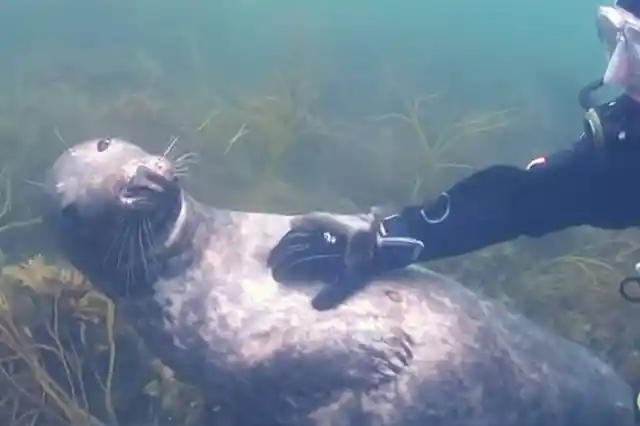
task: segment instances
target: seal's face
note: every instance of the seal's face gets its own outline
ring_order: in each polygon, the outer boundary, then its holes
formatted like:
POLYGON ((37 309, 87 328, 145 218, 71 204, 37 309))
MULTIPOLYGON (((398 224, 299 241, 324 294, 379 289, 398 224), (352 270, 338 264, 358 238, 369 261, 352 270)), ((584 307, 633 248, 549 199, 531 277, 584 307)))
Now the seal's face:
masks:
POLYGON ((82 269, 98 269, 96 259, 100 259, 99 274, 108 271, 128 277, 137 268, 143 268, 146 275, 149 271, 148 264, 175 231, 175 225, 182 209, 182 193, 173 164, 166 156, 151 155, 138 146, 119 139, 96 139, 81 143, 68 149, 56 161, 50 170, 45 187, 50 200, 47 204, 45 217, 49 220, 66 255, 82 269))
POLYGON ((48 181, 50 194, 56 198, 58 207, 62 210, 72 206, 80 216, 100 214, 102 209, 120 210, 122 214, 147 214, 158 208, 166 207, 168 202, 175 202, 178 186, 171 162, 167 158, 149 154, 137 146, 119 139, 97 139, 84 142, 69 149, 59 157, 51 169, 48 181))

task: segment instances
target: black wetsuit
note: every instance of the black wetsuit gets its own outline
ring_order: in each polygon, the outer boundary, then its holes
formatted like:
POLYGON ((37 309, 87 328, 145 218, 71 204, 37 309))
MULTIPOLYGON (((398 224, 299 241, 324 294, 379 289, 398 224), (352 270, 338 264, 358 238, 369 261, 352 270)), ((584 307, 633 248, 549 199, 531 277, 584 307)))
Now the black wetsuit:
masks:
POLYGON ((614 140, 598 146, 583 135, 572 147, 543 158, 529 169, 505 165, 497 165, 486 168, 457 183, 445 192, 449 195, 450 213, 446 219, 436 224, 429 224, 420 217, 419 209, 424 209, 429 216, 430 210, 442 210, 442 201, 438 199, 424 206, 408 206, 399 215, 404 218, 411 236, 424 242, 425 248, 417 261, 423 261, 462 254, 522 236, 536 237, 574 226, 587 225, 605 229, 620 229, 640 224, 640 140, 614 140))

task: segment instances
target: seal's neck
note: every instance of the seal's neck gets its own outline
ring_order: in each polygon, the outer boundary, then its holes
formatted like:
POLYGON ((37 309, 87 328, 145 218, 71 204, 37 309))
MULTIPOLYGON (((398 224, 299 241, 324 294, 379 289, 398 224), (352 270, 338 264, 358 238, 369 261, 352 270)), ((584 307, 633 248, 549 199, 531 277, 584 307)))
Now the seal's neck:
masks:
POLYGON ((185 193, 181 191, 178 198, 171 204, 142 215, 118 218, 111 217, 103 222, 103 229, 97 230, 95 224, 88 230, 79 234, 77 239, 73 239, 63 230, 59 234, 68 258, 95 284, 110 297, 145 297, 153 294, 153 284, 159 280, 181 274, 194 262, 197 251, 192 248, 196 241, 197 230, 202 220, 194 201, 185 193))
POLYGON ((214 229, 228 225, 232 219, 228 211, 214 209, 209 206, 204 206, 190 197, 187 193, 182 192, 180 196, 180 208, 176 212, 170 227, 166 228, 165 236, 161 244, 157 244, 159 253, 154 253, 162 268, 153 280, 154 281, 158 278, 169 279, 173 277, 182 275, 193 263, 198 261, 203 252, 202 248, 208 244, 214 229))
POLYGON ((203 218, 197 203, 181 190, 180 195, 180 201, 171 215, 165 223, 166 225, 162 231, 157 233, 157 238, 150 250, 149 255, 157 260, 159 268, 155 277, 149 277, 153 282, 158 276, 169 277, 175 274, 180 274, 194 262, 197 251, 192 248, 197 242, 198 227, 203 223, 203 218))

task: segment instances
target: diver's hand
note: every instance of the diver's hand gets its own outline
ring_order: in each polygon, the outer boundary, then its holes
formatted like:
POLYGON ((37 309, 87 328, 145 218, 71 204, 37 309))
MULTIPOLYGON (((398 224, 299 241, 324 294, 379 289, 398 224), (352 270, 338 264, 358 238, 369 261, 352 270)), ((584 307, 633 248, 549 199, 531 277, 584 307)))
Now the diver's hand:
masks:
POLYGON ((323 213, 313 213, 292 219, 291 229, 272 250, 268 259, 268 265, 271 269, 275 279, 279 281, 304 280, 318 280, 326 282, 334 282, 347 275, 358 275, 365 276, 386 270, 404 267, 416 261, 424 246, 422 242, 410 237, 395 216, 382 219, 374 213, 358 220, 353 216, 342 216, 323 213))
POLYGON ((316 280, 324 282, 334 282, 344 271, 346 266, 344 260, 350 236, 349 231, 335 229, 334 223, 320 220, 315 224, 305 216, 293 218, 291 228, 270 252, 266 264, 271 268, 274 279, 282 283, 316 280))

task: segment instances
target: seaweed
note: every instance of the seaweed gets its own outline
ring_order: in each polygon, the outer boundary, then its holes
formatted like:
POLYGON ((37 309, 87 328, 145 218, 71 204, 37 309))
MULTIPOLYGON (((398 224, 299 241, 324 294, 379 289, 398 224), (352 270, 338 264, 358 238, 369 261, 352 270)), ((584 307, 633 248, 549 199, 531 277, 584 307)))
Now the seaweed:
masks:
MULTIPOLYGON (((132 420, 121 421, 122 417, 140 416, 156 418, 157 424, 193 424, 199 420, 203 408, 200 396, 192 389, 180 383, 167 368, 141 348, 142 343, 124 319, 118 317, 114 304, 109 298, 93 289, 91 284, 76 270, 69 266, 47 263, 42 255, 38 255, 21 264, 2 267, 0 301, 0 387, 7 398, 11 398, 11 425, 26 424, 17 418, 30 418, 33 425, 84 424, 95 426, 132 424, 132 420), (147 411, 127 414, 129 399, 118 396, 119 392, 139 397, 146 396, 147 411), (144 374, 137 379, 126 366, 137 358, 144 374), (132 382, 138 384, 135 389, 126 389, 132 382), (119 357, 124 358, 120 363, 116 362, 119 357), (120 349, 118 342, 124 343, 120 349)), ((0 416, 7 415, 0 405, 0 416)))
POLYGON ((38 217, 19 221, 8 221, 6 220, 12 208, 12 185, 10 176, 8 171, 4 170, 0 170, 0 198, 2 205, 0 208, 0 234, 5 232, 35 225, 41 223, 41 218, 38 217))
POLYGON ((401 99, 405 112, 383 114, 370 118, 371 121, 396 120, 410 127, 419 145, 418 149, 422 160, 415 173, 416 177, 410 195, 410 199, 415 202, 434 195, 437 190, 442 188, 445 181, 442 175, 451 170, 472 171, 476 168, 470 164, 460 161, 455 161, 461 152, 469 149, 469 141, 479 138, 482 133, 490 132, 509 126, 509 120, 512 110, 504 109, 484 112, 466 117, 439 131, 429 129, 425 123, 423 106, 440 98, 441 94, 435 94, 415 96, 411 99, 401 99))
POLYGON ((262 151, 265 156, 264 167, 258 180, 259 184, 251 197, 261 197, 266 186, 273 184, 278 178, 279 172, 283 167, 284 155, 295 143, 305 130, 305 126, 313 121, 310 109, 313 99, 304 83, 299 81, 283 72, 277 72, 274 79, 275 87, 271 94, 260 96, 254 96, 242 102, 240 109, 243 123, 250 132, 255 132, 264 147, 262 151))
MULTIPOLYGON (((2 270, 3 284, 5 291, 11 287, 11 280, 29 288, 38 294, 49 293, 48 301, 51 305, 51 318, 44 317, 40 309, 35 309, 42 306, 41 300, 32 299, 34 309, 29 314, 28 326, 23 323, 25 312, 17 313, 7 293, 0 295, 0 340, 7 355, 0 364, 0 373, 13 388, 14 393, 20 396, 21 403, 30 402, 38 416, 45 416, 51 424, 58 422, 73 424, 90 424, 94 421, 89 411, 83 364, 84 360, 75 343, 65 343, 60 327, 60 322, 69 306, 69 300, 61 299, 61 287, 45 285, 50 282, 71 286, 74 290, 85 284, 78 274, 59 269, 45 263, 39 255, 25 264, 5 266, 2 270), (50 365, 61 367, 65 379, 62 383, 54 378, 50 365), (21 380, 16 379, 16 372, 22 372, 21 380)), ((104 324, 108 338, 109 367, 106 376, 102 378, 94 373, 104 392, 104 407, 110 422, 116 424, 115 413, 112 401, 112 386, 115 349, 113 334, 114 308, 111 302, 88 291, 81 298, 73 299, 76 318, 81 321, 82 330, 86 330, 87 324, 99 322, 94 306, 98 300, 107 306, 104 324)), ((14 296, 21 289, 14 288, 14 296)))

